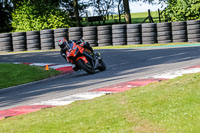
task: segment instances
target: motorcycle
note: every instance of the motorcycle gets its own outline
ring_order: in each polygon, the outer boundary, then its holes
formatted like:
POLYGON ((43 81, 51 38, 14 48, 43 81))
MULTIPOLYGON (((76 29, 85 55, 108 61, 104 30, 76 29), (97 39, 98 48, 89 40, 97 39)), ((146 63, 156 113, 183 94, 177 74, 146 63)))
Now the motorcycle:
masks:
POLYGON ((87 47, 89 44, 83 40, 81 39, 80 41, 76 41, 72 40, 67 42, 66 45, 66 58, 67 62, 68 62, 75 65, 75 67, 73 67, 74 71, 77 71, 82 69, 88 73, 90 74, 94 74, 96 70, 104 71, 106 70, 106 66, 100 55, 100 53, 94 53, 92 49, 89 48, 91 47, 87 47))

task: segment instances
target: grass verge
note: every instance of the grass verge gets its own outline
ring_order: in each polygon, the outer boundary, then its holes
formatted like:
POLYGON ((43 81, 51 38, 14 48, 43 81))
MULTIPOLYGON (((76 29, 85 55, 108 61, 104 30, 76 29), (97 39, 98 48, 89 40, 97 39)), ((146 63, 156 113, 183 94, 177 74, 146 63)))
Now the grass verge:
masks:
POLYGON ((85 101, 79 101, 67 106, 57 107, 50 109, 46 109, 29 114, 5 119, 0 121, 0 133, 36 133, 58 133, 67 132, 71 133, 76 132, 96 132, 101 133, 112 132, 116 132, 120 133, 125 132, 184 132, 199 132, 200 122, 199 124, 200 116, 200 108, 199 104, 200 98, 200 73, 187 75, 159 83, 154 83, 143 87, 135 88, 129 91, 122 93, 104 96, 93 100, 85 101))
MULTIPOLYGON (((143 23, 144 20, 146 20, 144 19, 148 17, 148 10, 147 12, 133 13, 131 13, 131 22, 134 23, 143 23)), ((106 25, 111 24, 119 24, 119 16, 120 15, 117 14, 113 15, 113 17, 110 15, 105 22, 106 25)), ((159 11, 153 11, 152 10, 151 15, 155 23, 159 23, 158 12, 159 11)), ((99 25, 103 25, 103 23, 101 20, 100 24, 97 20, 96 22, 90 23, 90 25, 94 25, 98 26, 99 25)), ((85 19, 84 17, 82 24, 81 22, 82 26, 88 26, 88 24, 86 20, 85 19)), ((125 18, 123 13, 121 16, 121 23, 125 23, 125 18)), ((146 22, 149 22, 149 19, 147 19, 146 22)))
POLYGON ((43 67, 33 66, 26 65, 22 64, 0 64, 0 89, 9 87, 17 85, 31 82, 39 80, 53 76, 57 75, 61 72, 59 72, 55 70, 50 69, 49 71, 45 71, 43 67))

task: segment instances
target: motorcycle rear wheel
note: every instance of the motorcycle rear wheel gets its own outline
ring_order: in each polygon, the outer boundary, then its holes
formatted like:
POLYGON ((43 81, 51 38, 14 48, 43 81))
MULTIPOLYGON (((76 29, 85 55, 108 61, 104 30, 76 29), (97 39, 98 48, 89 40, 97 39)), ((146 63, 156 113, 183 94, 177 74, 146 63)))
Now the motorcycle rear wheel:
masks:
POLYGON ((77 64, 85 71, 90 74, 94 74, 95 72, 95 70, 90 62, 88 60, 88 63, 86 63, 82 60, 81 59, 77 61, 77 64))

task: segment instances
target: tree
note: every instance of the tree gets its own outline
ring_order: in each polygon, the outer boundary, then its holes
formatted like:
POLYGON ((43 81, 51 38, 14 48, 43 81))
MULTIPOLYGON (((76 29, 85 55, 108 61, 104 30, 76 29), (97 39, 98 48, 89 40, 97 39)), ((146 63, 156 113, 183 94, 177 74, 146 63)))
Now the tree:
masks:
POLYGON ((13 7, 13 12, 9 12, 12 13, 12 18, 13 20, 12 25, 16 31, 31 30, 39 30, 47 28, 56 28, 72 26, 76 25, 80 26, 80 17, 83 13, 87 6, 87 3, 82 2, 82 0, 8 0, 6 1, 11 1, 12 9, 13 7), (70 21, 75 15, 75 19, 76 18, 74 22, 70 21))
POLYGON ((162 14, 164 18, 168 21, 182 21, 196 19, 200 19, 200 0, 171 0, 167 2, 168 6, 163 10, 162 14))
POLYGON ((124 10, 125 19, 127 24, 130 24, 131 22, 131 17, 129 4, 129 0, 123 0, 124 10))
POLYGON ((119 23, 121 23, 121 15, 124 11, 123 4, 122 5, 122 0, 117 0, 117 6, 119 19, 119 23))
POLYGON ((94 8, 94 10, 98 15, 103 17, 105 22, 106 17, 110 17, 108 16, 114 12, 113 10, 115 6, 114 4, 114 0, 93 0, 92 5, 94 8))
POLYGON ((7 32, 11 30, 11 16, 10 11, 11 13, 12 9, 10 5, 10 2, 6 0, 0 0, 0 19, 1 17, 0 22, 0 32, 7 32))
POLYGON ((61 9, 59 7, 55 2, 55 4, 43 2, 38 0, 25 2, 20 3, 20 6, 17 5, 16 9, 12 12, 12 27, 13 27, 15 31, 30 31, 34 30, 51 29, 58 28, 69 27, 70 22, 67 13, 61 9))
POLYGON ((74 10, 75 14, 75 15, 77 26, 81 26, 79 14, 78 4, 78 0, 74 0, 73 2, 74 8, 75 12, 74 10))
POLYGON ((73 20, 76 21, 76 24, 73 25, 80 26, 81 26, 80 19, 81 16, 85 15, 86 11, 85 9, 89 6, 89 3, 87 2, 84 1, 86 0, 61 0, 60 5, 61 8, 66 11, 73 20))

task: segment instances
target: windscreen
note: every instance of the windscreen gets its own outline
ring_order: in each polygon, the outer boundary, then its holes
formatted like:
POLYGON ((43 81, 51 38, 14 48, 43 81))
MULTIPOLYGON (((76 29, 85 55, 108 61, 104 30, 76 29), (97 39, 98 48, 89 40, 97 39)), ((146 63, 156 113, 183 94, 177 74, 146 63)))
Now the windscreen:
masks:
POLYGON ((68 42, 67 45, 68 49, 71 50, 73 49, 73 42, 68 42))

